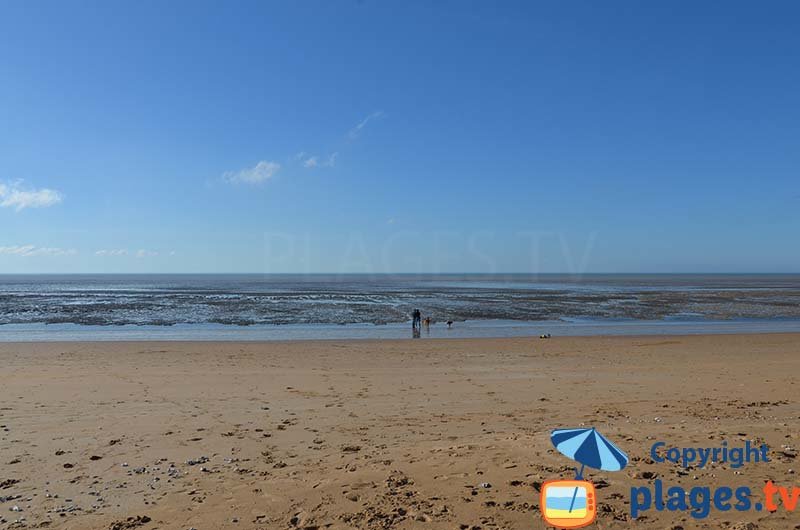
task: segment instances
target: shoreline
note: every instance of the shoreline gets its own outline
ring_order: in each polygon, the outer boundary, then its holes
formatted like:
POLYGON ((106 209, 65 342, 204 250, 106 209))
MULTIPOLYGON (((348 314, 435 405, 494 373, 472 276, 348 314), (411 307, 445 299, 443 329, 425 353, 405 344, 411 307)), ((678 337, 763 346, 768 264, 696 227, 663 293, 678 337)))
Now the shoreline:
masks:
POLYGON ((167 346, 215 345, 280 346, 301 345, 366 344, 380 345, 385 344, 404 344, 469 343, 501 344, 529 340, 536 344, 547 342, 609 340, 678 339, 696 338, 701 339, 744 337, 782 337, 796 338, 800 343, 800 332, 790 331, 778 331, 769 333, 747 332, 677 334, 673 333, 630 335, 615 335, 553 336, 543 340, 537 336, 489 337, 430 337, 422 339, 408 338, 347 338, 343 339, 325 338, 258 340, 201 340, 163 340, 159 339, 145 340, 64 340, 40 341, 36 340, 10 341, 0 340, 0 355, 5 347, 22 346, 67 346, 99 344, 112 346, 117 345, 132 346, 140 344, 152 345, 159 344, 167 346))

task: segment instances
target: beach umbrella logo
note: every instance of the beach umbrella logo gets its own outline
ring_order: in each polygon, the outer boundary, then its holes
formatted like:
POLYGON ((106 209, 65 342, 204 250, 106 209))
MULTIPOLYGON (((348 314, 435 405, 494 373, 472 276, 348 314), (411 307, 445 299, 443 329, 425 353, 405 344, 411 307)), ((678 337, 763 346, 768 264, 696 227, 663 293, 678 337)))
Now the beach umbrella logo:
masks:
POLYGON ((597 509, 595 489, 593 483, 583 479, 584 467, 613 472, 622 470, 629 462, 628 456, 617 446, 598 432, 595 428, 575 428, 573 429, 557 429, 551 432, 551 442, 560 453, 580 464, 580 469, 575 468, 576 474, 574 480, 548 480, 542 486, 540 496, 540 510, 545 521, 549 524, 558 528, 570 529, 584 527, 595 521, 597 509))

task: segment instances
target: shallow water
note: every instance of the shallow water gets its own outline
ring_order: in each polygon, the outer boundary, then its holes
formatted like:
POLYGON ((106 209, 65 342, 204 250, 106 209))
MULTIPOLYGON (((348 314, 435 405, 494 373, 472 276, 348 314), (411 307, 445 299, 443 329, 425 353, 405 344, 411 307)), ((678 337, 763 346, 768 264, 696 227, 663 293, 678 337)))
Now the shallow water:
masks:
POLYGON ((322 324, 255 325, 245 326, 214 324, 179 324, 172 326, 127 325, 115 326, 102 326, 67 324, 14 324, 0 326, 0 342, 57 341, 249 341, 296 340, 392 339, 413 338, 425 339, 446 338, 473 338, 536 337, 548 333, 554 336, 645 335, 674 335, 800 332, 800 320, 657 321, 545 321, 533 322, 483 320, 458 322, 450 329, 442 322, 413 333, 409 324, 389 324, 385 325, 357 324, 338 325, 322 324))

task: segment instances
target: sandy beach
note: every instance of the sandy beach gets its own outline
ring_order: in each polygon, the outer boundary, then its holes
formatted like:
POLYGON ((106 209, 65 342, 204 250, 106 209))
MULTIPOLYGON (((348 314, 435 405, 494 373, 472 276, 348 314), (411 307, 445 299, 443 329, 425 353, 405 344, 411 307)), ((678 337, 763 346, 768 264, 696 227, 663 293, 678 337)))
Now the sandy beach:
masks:
POLYGON ((550 429, 593 425, 628 453, 632 462, 622 472, 589 471, 586 476, 598 486, 598 528, 797 528, 799 512, 714 512, 698 521, 685 512, 648 510, 633 522, 630 517, 630 489, 662 480, 670 486, 761 486, 770 479, 783 485, 799 484, 795 449, 800 443, 800 408, 796 400, 800 375, 800 334, 665 337, 276 342, 272 343, 0 343, 0 528, 141 529, 293 528, 318 529, 525 529, 546 527, 539 514, 539 487, 544 480, 573 477, 572 462, 551 448, 550 429), (736 469, 724 463, 689 469, 650 459, 650 448, 657 439, 679 448, 767 442, 773 460, 736 469))

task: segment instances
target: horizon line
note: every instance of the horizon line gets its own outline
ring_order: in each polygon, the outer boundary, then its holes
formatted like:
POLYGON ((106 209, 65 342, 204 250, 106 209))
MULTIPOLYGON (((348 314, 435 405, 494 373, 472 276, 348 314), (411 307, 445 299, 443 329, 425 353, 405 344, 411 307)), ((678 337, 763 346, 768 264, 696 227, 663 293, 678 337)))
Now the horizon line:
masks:
POLYGON ((237 275, 260 276, 278 275, 313 276, 358 276, 425 275, 434 276, 438 275, 513 276, 559 275, 566 276, 605 275, 800 275, 800 271, 765 272, 749 271, 705 272, 696 271, 688 272, 672 272, 656 271, 634 272, 603 272, 593 271, 577 273, 573 272, 473 272, 466 271, 455 272, 97 272, 90 271, 86 272, 0 272, 0 276, 41 276, 54 275, 67 276, 90 275, 199 275, 237 275))

